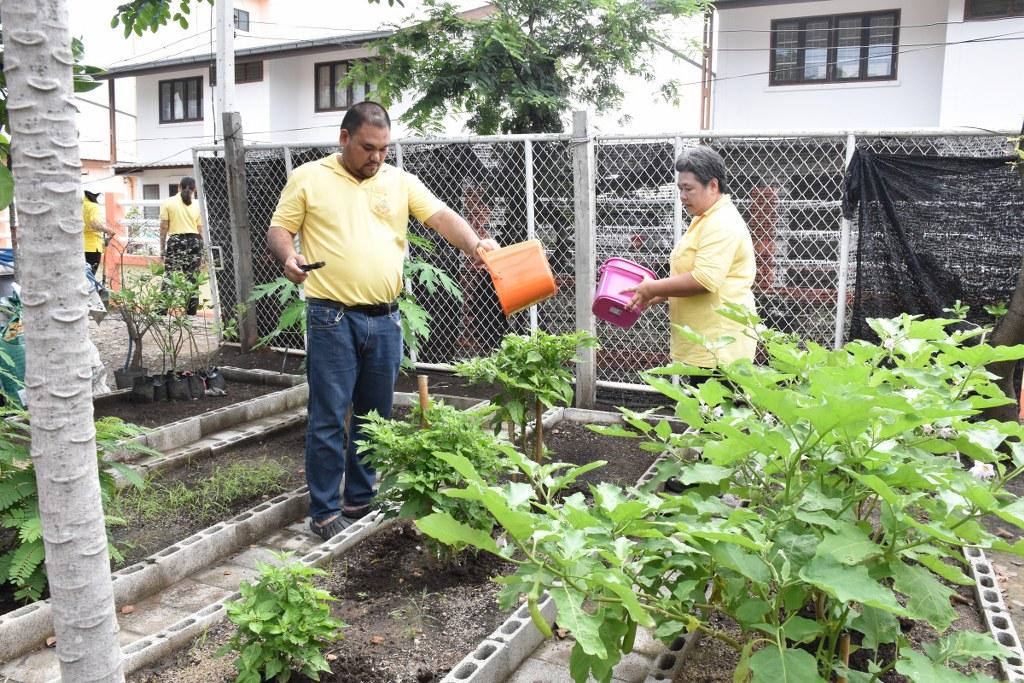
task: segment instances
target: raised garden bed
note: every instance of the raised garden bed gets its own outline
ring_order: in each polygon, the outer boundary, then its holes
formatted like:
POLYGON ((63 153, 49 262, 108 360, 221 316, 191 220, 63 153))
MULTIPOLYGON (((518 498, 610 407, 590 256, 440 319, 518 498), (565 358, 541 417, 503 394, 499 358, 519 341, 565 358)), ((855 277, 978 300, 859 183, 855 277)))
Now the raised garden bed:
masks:
POLYGON ((130 391, 118 392, 107 397, 101 397, 95 402, 95 417, 115 417, 142 427, 155 428, 190 417, 279 391, 281 387, 267 384, 233 381, 228 383, 226 396, 208 396, 201 399, 168 401, 144 403, 133 400, 130 391))
MULTIPOLYGON (((402 522, 363 541, 326 566, 330 573, 321 583, 339 599, 332 611, 350 625, 343 640, 328 652, 334 676, 322 680, 358 683, 427 683, 441 680, 467 653, 476 650, 480 640, 496 631, 507 618, 496 605, 497 586, 487 579, 512 570, 512 566, 482 552, 458 568, 440 567, 425 548, 425 543, 411 525, 402 522)), ((233 669, 209 656, 229 636, 231 629, 225 625, 213 631, 187 652, 131 677, 132 681, 143 682, 200 680, 214 682, 233 680, 233 669)), ((555 437, 566 437, 557 442, 560 455, 577 462, 595 458, 617 453, 613 458, 630 460, 626 467, 614 469, 614 482, 627 485, 636 481, 640 455, 648 465, 654 458, 626 440, 601 437, 576 424, 565 423, 555 437)), ((415 397, 403 396, 401 402, 412 401, 415 397)), ((396 406, 396 416, 406 412, 396 406)))
POLYGON ((120 498, 127 526, 114 528, 112 541, 123 550, 124 560, 115 569, 129 565, 222 519, 228 519, 264 500, 303 485, 305 481, 304 468, 305 426, 297 426, 263 438, 256 439, 218 454, 215 459, 196 460, 175 471, 156 477, 142 493, 129 489, 122 490, 120 498), (275 464, 280 476, 276 482, 259 482, 264 485, 260 490, 244 492, 236 490, 240 484, 252 486, 253 482, 244 480, 244 472, 225 477, 224 473, 239 467, 264 467, 275 464), (218 488, 208 490, 209 500, 192 500, 180 487, 200 491, 212 481, 220 481, 218 488), (154 515, 153 498, 160 496, 157 503, 181 505, 163 515, 154 515))

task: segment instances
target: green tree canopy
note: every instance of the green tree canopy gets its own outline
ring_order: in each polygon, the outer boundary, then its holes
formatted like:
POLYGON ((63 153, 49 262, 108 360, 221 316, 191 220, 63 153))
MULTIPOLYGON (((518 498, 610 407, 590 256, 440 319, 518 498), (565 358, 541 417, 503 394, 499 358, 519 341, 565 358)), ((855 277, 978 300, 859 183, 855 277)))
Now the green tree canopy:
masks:
MULTIPOLYGON (((651 57, 656 49, 673 50, 669 33, 678 18, 709 10, 709 0, 493 0, 494 12, 483 18, 471 19, 460 16, 458 8, 446 0, 424 0, 427 17, 374 44, 378 59, 358 63, 345 79, 350 82, 371 82, 377 87, 376 97, 387 106, 406 93, 415 93, 415 102, 402 119, 417 131, 439 130, 444 114, 470 112, 469 128, 479 134, 561 132, 561 115, 578 102, 594 105, 600 112, 620 105, 624 95, 618 80, 623 74, 656 80, 651 57)), ((671 99, 676 91, 671 80, 660 88, 671 99)))

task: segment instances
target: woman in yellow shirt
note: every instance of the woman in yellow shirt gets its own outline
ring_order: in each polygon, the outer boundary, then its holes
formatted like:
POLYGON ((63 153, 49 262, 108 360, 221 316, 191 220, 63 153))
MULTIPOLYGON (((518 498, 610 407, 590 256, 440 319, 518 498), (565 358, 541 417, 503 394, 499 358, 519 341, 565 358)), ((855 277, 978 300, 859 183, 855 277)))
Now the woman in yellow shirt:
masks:
POLYGON ((756 342, 741 325, 721 315, 716 311, 726 303, 739 304, 754 313, 755 303, 752 287, 756 273, 755 257, 751 236, 744 220, 727 194, 725 165, 722 157, 710 148, 701 146, 684 151, 675 162, 681 201, 693 218, 686 232, 670 256, 670 277, 645 281, 630 291, 634 294, 628 308, 634 309, 668 301, 671 330, 671 356, 672 360, 709 368, 743 358, 754 360, 756 342), (676 329, 676 325, 685 325, 712 341, 722 337, 731 337, 735 341, 713 352, 684 338, 676 329))
MULTIPOLYGON (((198 281, 202 260, 201 216, 198 203, 194 201, 196 189, 195 179, 186 176, 180 179, 177 194, 163 203, 160 212, 160 248, 167 272, 182 272, 194 282, 198 281)), ((198 297, 191 297, 187 305, 187 315, 195 315, 198 307, 198 297)))
POLYGON ((84 191, 82 210, 83 219, 84 249, 85 260, 90 266, 94 275, 97 271, 104 248, 104 235, 113 237, 116 233, 103 222, 97 198, 100 193, 84 191))

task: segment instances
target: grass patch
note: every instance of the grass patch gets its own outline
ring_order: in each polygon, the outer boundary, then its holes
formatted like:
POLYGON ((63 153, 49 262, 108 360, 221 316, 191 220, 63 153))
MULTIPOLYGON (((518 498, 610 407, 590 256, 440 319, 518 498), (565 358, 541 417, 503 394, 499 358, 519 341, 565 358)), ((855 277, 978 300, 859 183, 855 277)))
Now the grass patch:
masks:
POLYGON ((125 489, 119 492, 116 501, 116 515, 125 518, 129 524, 138 523, 150 524, 159 522, 170 514, 189 516, 201 522, 219 521, 232 512, 232 507, 240 501, 278 494, 286 490, 290 471, 275 460, 262 459, 257 461, 240 461, 225 467, 216 467, 208 477, 195 481, 178 481, 171 483, 149 480, 143 490, 125 489))

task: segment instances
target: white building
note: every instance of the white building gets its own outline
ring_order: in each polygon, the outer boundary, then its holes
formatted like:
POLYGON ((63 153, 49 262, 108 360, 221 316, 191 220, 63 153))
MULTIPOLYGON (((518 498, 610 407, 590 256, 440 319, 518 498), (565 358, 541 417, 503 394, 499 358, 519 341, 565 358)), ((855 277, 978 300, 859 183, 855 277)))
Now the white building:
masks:
MULTIPOLYGON (((345 4, 344 13, 335 6, 341 3, 236 0, 235 64, 235 107, 241 114, 246 143, 322 143, 336 140, 340 121, 349 104, 364 98, 369 91, 365 85, 340 92, 333 86, 352 62, 369 57, 368 43, 389 33, 389 27, 419 6, 409 1, 402 8, 362 1, 345 4)), ((214 16, 203 3, 186 31, 170 25, 161 29, 164 47, 148 50, 136 45, 138 57, 119 60, 106 71, 116 108, 134 112, 135 149, 127 153, 119 146, 115 172, 138 179, 137 198, 153 201, 167 198, 175 181, 192 168, 192 146, 222 142, 221 113, 216 110, 214 16)), ((686 84, 681 90, 681 107, 664 102, 656 91, 658 85, 638 78, 622 81, 627 92, 624 109, 593 118, 594 129, 602 132, 661 131, 698 127, 700 69, 697 62, 664 54, 659 59, 659 81, 673 79, 686 84)), ((701 20, 680 23, 679 50, 685 52, 693 38, 700 36, 701 20)), ((408 103, 392 106, 394 139, 411 134, 397 119, 408 103)), ((464 116, 451 117, 441 125, 447 134, 465 134, 464 116)), ((463 0, 464 16, 485 15, 491 9, 475 0, 463 0)), ((119 129, 110 134, 119 139, 124 137, 119 129)))
POLYGON ((991 130, 1019 130, 1024 112, 1024 3, 1019 0, 862 0, 856 3, 840 0, 717 0, 713 98, 713 128, 718 129, 794 130, 872 128, 974 127, 991 130))

